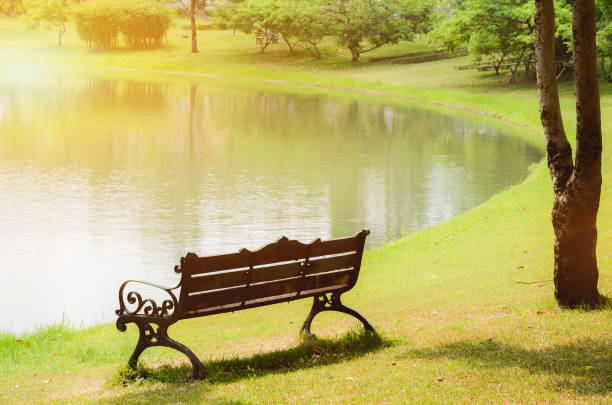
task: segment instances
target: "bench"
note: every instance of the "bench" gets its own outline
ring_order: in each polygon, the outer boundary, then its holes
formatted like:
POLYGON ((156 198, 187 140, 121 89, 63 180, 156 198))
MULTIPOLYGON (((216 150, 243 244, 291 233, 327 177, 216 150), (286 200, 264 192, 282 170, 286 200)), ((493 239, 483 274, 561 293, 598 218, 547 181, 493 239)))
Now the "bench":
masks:
POLYGON ((258 31, 256 34, 256 43, 260 45, 265 45, 270 43, 277 44, 278 42, 278 33, 270 32, 258 31))
POLYGON ((190 349, 168 336, 168 328, 179 320, 235 311, 305 298, 313 297, 313 305, 300 330, 309 339, 314 337, 310 330, 313 318, 322 311, 339 311, 353 316, 361 322, 367 331, 375 331, 370 323, 356 311, 342 304, 341 295, 351 289, 356 283, 360 269, 365 240, 370 231, 365 229, 354 236, 323 241, 318 239, 308 245, 285 237, 256 251, 242 249, 238 253, 201 257, 189 252, 173 270, 182 275, 179 284, 171 289, 146 282, 128 280, 120 286, 116 326, 119 331, 124 332, 127 324, 134 323, 139 329, 139 338, 135 349, 127 365, 134 370, 141 354, 148 347, 163 346, 180 351, 188 357, 193 367, 191 377, 202 380, 207 375, 204 365, 190 349), (164 295, 163 299, 150 298, 130 287, 136 284, 147 286, 164 295))

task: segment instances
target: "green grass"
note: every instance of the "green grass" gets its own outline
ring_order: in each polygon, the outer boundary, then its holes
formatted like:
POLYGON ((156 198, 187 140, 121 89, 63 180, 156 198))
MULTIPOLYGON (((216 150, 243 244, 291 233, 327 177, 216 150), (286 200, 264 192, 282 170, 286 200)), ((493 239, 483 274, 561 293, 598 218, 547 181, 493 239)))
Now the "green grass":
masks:
MULTIPOLYGON (((480 206, 443 223, 366 252, 358 285, 345 298, 346 303, 365 314, 382 335, 380 339, 349 332, 358 324, 344 316, 327 312, 316 318, 312 330, 322 338, 311 344, 300 343, 297 333, 311 303, 303 301, 184 321, 170 328, 170 335, 190 347, 205 363, 212 378, 203 382, 181 382, 188 369, 183 356, 167 349, 150 349, 143 356, 145 378, 126 379, 124 365, 137 340, 133 325, 122 335, 110 324, 76 331, 65 325, 51 326, 24 336, 0 336, 0 403, 236 403, 612 403, 612 309, 609 305, 597 311, 560 311, 552 296, 552 232, 550 221, 552 189, 544 161, 532 167, 527 180, 502 192, 480 206)), ((290 58, 281 44, 260 55, 251 36, 214 31, 199 31, 201 54, 191 55, 185 29, 175 28, 169 34, 170 50, 90 53, 70 30, 64 47, 56 48, 54 32, 23 32, 21 23, 0 18, 0 61, 89 66, 103 74, 108 67, 174 71, 282 81, 287 91, 330 91, 348 97, 379 97, 396 104, 415 102, 458 114, 485 114, 515 134, 543 148, 536 89, 532 79, 509 86, 505 77, 453 68, 470 60, 461 58, 415 65, 371 64, 365 59, 355 65, 329 41, 321 47, 325 58, 319 61, 302 52, 290 58)), ((612 124, 612 85, 601 83, 604 142, 602 202, 598 219, 599 237, 600 293, 612 296, 612 191, 609 183, 612 124)), ((561 100, 567 131, 573 139, 575 120, 572 86, 569 82, 561 84, 561 100)), ((379 49, 376 56, 426 49, 423 41, 379 49)), ((265 86, 269 83, 245 80, 245 85, 265 86)), ((167 75, 158 80, 182 80, 179 75, 167 75)))

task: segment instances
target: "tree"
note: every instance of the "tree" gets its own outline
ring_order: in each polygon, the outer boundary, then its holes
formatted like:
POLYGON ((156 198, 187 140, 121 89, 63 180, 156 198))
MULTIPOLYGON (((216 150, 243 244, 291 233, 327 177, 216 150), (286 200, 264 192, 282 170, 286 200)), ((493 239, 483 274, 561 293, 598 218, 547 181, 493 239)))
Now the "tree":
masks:
POLYGON ((43 21, 50 25, 55 26, 58 30, 58 46, 61 46, 63 36, 66 31, 66 23, 69 18, 69 5, 67 0, 33 0, 27 3, 26 24, 27 29, 34 29, 39 27, 43 21))
POLYGON ((72 14, 77 32, 81 39, 85 41, 92 50, 103 50, 119 47, 119 34, 121 33, 125 46, 132 49, 159 48, 162 44, 167 30, 175 14, 171 8, 161 7, 154 0, 132 0, 128 2, 115 0, 90 0, 73 7, 72 14))
MULTIPOLYGON (((498 75, 503 67, 510 70, 510 82, 514 82, 517 70, 523 64, 528 72, 534 56, 534 19, 535 9, 533 4, 528 0, 501 0, 497 1, 483 0, 467 0, 456 5, 456 10, 451 16, 443 19, 439 22, 431 33, 429 37, 450 52, 455 52, 464 46, 468 47, 471 55, 478 61, 485 59, 492 64, 498 75)), ((555 0, 561 15, 557 22, 556 40, 561 47, 571 41, 571 12, 564 0, 555 0)))
POLYGON ((304 48, 317 58, 322 58, 317 44, 328 34, 328 30, 325 18, 321 17, 323 10, 321 2, 314 0, 307 1, 303 0, 285 0, 281 1, 275 0, 276 5, 271 9, 270 18, 282 38, 289 48, 290 55, 296 47, 304 48))
MULTIPOLYGON (((363 53, 371 51, 384 45, 396 43, 402 40, 411 40, 414 36, 413 28, 420 25, 414 21, 422 21, 424 12, 418 0, 326 0, 326 15, 331 19, 329 23, 340 45, 346 47, 351 53, 352 61, 356 62, 363 53)), ((426 13, 431 14, 431 7, 426 13)))
POLYGON ((0 0, 0 12, 8 16, 14 16, 20 13, 26 13, 26 9, 21 0, 0 0))
POLYGON ((272 43, 279 30, 278 25, 272 16, 276 7, 280 6, 282 2, 275 0, 262 0, 260 1, 254 1, 234 2, 227 5, 224 12, 220 15, 236 30, 249 34, 254 33, 257 35, 261 54, 272 43))
POLYGON ((605 28, 598 32, 598 51, 600 58, 600 64, 603 76, 608 82, 612 83, 612 23, 609 23, 605 28))
POLYGON ((196 6, 197 0, 191 0, 190 9, 191 32, 192 48, 192 53, 198 53, 197 40, 197 28, 195 18, 196 6))
POLYGON ((575 67, 575 86, 577 119, 576 140, 577 144, 575 162, 572 156, 572 149, 565 133, 560 107, 556 76, 555 43, 555 13, 553 0, 535 0, 536 12, 535 16, 536 34, 536 65, 541 118, 546 140, 548 164, 553 185, 554 197, 552 220, 555 235, 554 252, 554 279, 556 300, 562 307, 574 307, 584 304, 595 306, 601 301, 597 287, 598 273, 596 253, 597 236, 596 219, 599 206, 602 180, 601 169, 602 138, 600 105, 598 83, 595 29, 595 0, 573 0, 573 44, 575 67))
POLYGON ((467 45, 470 52, 478 61, 484 58, 491 60, 498 75, 502 66, 507 64, 511 61, 517 63, 511 72, 513 80, 518 64, 527 60, 533 56, 532 50, 533 16, 525 7, 529 0, 502 0, 493 2, 488 0, 468 0, 454 15, 440 24, 432 33, 432 38, 449 51, 456 52, 462 45, 467 45))
POLYGON ((597 39, 598 54, 600 58, 600 64, 602 75, 608 82, 612 83, 612 3, 605 0, 600 0, 597 4, 598 18, 598 22, 597 26, 598 30, 597 39))

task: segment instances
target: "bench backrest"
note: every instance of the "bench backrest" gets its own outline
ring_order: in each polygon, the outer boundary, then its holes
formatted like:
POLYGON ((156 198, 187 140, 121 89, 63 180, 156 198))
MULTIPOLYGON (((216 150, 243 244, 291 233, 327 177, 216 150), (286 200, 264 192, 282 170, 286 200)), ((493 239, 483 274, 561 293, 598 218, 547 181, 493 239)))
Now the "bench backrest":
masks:
POLYGON ((365 239, 370 231, 364 230, 354 236, 324 241, 318 239, 308 245, 285 237, 256 251, 244 249, 237 253, 203 257, 190 253, 181 260, 181 290, 179 302, 179 311, 182 317, 192 317, 216 313, 227 312, 318 295, 333 291, 342 292, 355 286, 360 268, 365 239))

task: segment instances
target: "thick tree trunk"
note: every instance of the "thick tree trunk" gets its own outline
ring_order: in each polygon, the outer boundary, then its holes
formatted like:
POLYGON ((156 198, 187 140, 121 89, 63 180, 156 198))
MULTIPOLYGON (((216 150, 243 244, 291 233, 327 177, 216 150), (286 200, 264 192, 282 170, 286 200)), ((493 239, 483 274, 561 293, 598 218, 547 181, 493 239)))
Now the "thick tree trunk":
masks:
POLYGON ((192 49, 192 53, 198 53, 197 40, 197 29, 195 17, 196 0, 191 0, 190 14, 191 24, 191 29, 192 49))
POLYGON ((556 68, 554 44, 555 22, 553 0, 536 0, 536 62, 541 118, 546 138, 548 164, 554 189, 552 220, 555 235, 554 254, 555 266, 554 270, 555 296, 560 306, 575 307, 582 304, 597 305, 599 301, 597 286, 598 274, 596 256, 597 229, 596 222, 601 186, 601 126, 595 48, 594 0, 575 0, 573 13, 574 47, 576 66, 575 80, 577 115, 577 147, 575 168, 572 156, 572 151, 564 130, 559 102, 556 78, 556 68))
POLYGON ((600 103, 597 66, 595 15, 595 7, 594 0, 573 0, 573 39, 575 64, 574 81, 575 87, 577 120, 576 137, 577 143, 574 173, 565 193, 568 201, 566 211, 560 210, 559 221, 572 228, 571 238, 576 239, 576 245, 568 255, 562 254, 561 258, 568 257, 555 266, 556 296, 559 302, 572 306, 584 302, 593 306, 599 303, 599 294, 597 289, 598 277, 598 270, 596 254, 597 236, 596 219, 599 207, 602 181, 601 166, 602 141, 600 103))

